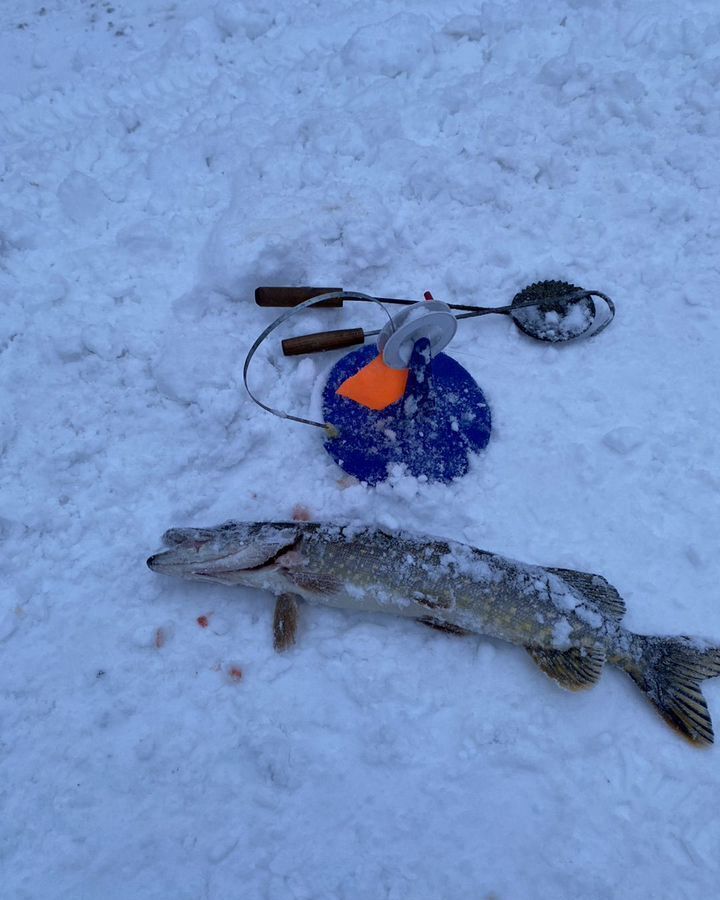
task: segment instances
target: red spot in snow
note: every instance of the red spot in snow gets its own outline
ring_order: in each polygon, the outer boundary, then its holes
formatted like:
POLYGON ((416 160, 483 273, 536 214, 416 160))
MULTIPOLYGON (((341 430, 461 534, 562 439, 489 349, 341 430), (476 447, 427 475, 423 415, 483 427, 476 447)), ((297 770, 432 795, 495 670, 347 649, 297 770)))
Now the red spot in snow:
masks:
POLYGON ((311 514, 307 507, 303 505, 297 504, 293 507, 292 514, 292 519, 295 521, 311 521, 311 514))
POLYGON ((154 641, 156 648, 160 649, 164 646, 166 642, 167 636, 163 628, 157 628, 155 634, 155 641, 154 641))
POLYGON ((243 676, 242 670, 238 665, 233 665, 228 668, 228 675, 232 681, 236 682, 241 680, 243 676))
POLYGON ((207 628, 209 624, 209 619, 207 615, 202 615, 197 617, 197 624, 202 628, 207 628))

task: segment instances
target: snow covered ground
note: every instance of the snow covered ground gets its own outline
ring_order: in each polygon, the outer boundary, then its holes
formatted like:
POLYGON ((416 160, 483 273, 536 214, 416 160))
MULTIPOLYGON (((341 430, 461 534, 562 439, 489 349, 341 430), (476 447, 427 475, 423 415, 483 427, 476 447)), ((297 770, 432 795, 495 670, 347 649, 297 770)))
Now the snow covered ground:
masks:
MULTIPOLYGON (((400 525, 468 542, 530 562, 601 572, 621 590, 635 631, 720 636, 718 529, 720 506, 719 255, 720 21, 715 0, 668 2, 342 0, 334 2, 5 0, 0 9, 0 861, 0 895, 11 900, 430 898, 693 898, 715 895, 720 874, 720 750, 695 751, 671 732, 624 674, 608 669, 596 689, 582 694, 561 692, 517 647, 450 637, 402 621, 307 608, 296 648, 281 657, 271 650, 271 599, 257 592, 163 580, 144 566, 167 526, 288 517, 300 506, 319 519, 400 525), (493 406, 494 436, 468 476, 448 488, 401 477, 375 489, 345 484, 313 429, 281 422, 252 405, 242 388, 242 363, 249 344, 274 315, 251 302, 256 284, 329 284, 374 293, 500 305, 539 278, 561 278, 609 293, 619 306, 617 320, 598 340, 558 347, 531 342, 501 317, 463 325, 450 351, 477 379, 493 406)), ((308 415, 334 357, 284 359, 277 338, 262 353, 253 377, 268 402, 308 415)), ((382 324, 379 310, 308 314, 293 330, 382 324)), ((704 691, 720 724, 720 684, 709 682, 704 691)))

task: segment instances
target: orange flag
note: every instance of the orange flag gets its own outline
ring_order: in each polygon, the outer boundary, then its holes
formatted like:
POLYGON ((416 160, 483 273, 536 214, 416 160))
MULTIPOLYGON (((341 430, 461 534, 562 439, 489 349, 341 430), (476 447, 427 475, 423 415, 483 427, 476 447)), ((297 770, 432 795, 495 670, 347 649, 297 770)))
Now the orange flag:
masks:
POLYGON ((405 392, 408 378, 408 369, 401 370, 393 369, 384 363, 381 354, 371 362, 341 384, 336 393, 368 408, 378 411, 382 410, 401 399, 405 392))

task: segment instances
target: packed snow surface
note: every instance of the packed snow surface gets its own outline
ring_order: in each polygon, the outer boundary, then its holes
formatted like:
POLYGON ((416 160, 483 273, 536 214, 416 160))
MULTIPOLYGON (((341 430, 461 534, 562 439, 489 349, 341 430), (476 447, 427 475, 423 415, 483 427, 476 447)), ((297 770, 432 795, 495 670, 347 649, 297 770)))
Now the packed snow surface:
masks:
MULTIPOLYGON (((720 876, 720 749, 696 752, 670 730, 627 677, 613 669, 588 693, 564 693, 515 646, 441 634, 405 621, 317 608, 302 608, 298 644, 283 656, 272 652, 272 599, 259 591, 162 579, 144 566, 166 528, 238 520, 309 518, 425 531, 533 563, 602 573, 626 598, 632 630, 720 639, 717 542, 720 505, 719 239, 720 29, 716 0, 690 2, 341 0, 335 2, 6 0, 0 11, 0 654, 0 894, 9 900, 226 900, 613 898, 714 897, 720 876), (349 482, 323 450, 321 431, 273 418, 249 401, 241 383, 244 355, 275 312, 254 306, 253 289, 262 284, 338 285, 372 294, 503 306, 528 283, 555 278, 607 293, 618 305, 616 321, 598 338, 560 346, 531 341, 504 316, 463 322, 448 351, 477 378, 493 409, 494 435, 465 478, 449 486, 426 484, 398 472, 376 489, 349 482)), ((324 379, 338 355, 284 359, 276 333, 257 357, 253 384, 270 405, 317 418, 324 379)), ((306 312, 285 328, 285 335, 345 327, 381 328, 382 311, 353 304, 348 310, 306 312)), ((709 681, 704 692, 720 724, 720 685, 709 681)))

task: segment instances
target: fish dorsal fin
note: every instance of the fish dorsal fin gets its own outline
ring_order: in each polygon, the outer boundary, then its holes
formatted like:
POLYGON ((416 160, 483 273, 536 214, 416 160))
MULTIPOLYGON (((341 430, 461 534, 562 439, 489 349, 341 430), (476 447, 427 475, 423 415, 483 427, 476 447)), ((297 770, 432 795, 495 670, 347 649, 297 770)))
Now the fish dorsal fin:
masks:
POLYGON ((559 577, 595 605, 605 617, 614 619, 619 621, 625 615, 626 607, 625 603, 617 591, 606 579, 599 575, 558 568, 548 568, 547 571, 559 577))
POLYGON ((582 690, 592 687, 600 677, 605 659, 605 653, 602 649, 594 648, 571 648, 567 650, 559 650, 551 648, 535 647, 527 647, 528 652, 542 671, 564 688, 575 691, 582 690))

